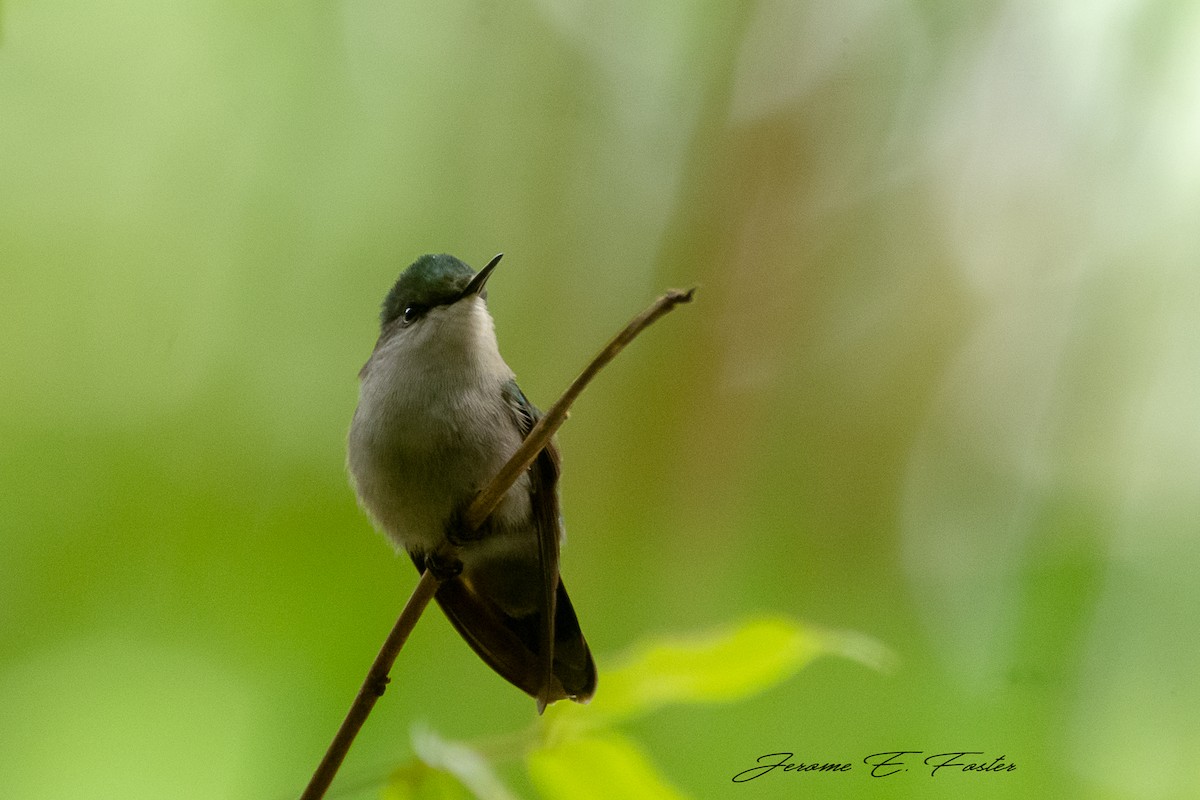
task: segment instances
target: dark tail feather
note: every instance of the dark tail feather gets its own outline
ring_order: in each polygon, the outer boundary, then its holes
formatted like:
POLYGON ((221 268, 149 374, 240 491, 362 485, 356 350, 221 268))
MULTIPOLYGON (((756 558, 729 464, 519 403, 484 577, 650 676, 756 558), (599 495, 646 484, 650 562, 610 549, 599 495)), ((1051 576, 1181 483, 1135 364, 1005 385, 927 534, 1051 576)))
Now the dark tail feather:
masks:
POLYGON ((557 594, 555 625, 554 674, 570 698, 578 702, 587 702, 594 695, 597 684, 597 675, 594 662, 565 587, 560 578, 557 594))
POLYGON ((587 702, 596 691, 597 677, 593 659, 564 586, 560 579, 556 598, 554 658, 550 686, 544 686, 544 666, 540 654, 543 625, 537 613, 521 618, 507 615, 493 603, 473 591, 460 576, 441 583, 435 597, 451 623, 482 660, 502 677, 539 701, 539 706, 562 699, 587 702))

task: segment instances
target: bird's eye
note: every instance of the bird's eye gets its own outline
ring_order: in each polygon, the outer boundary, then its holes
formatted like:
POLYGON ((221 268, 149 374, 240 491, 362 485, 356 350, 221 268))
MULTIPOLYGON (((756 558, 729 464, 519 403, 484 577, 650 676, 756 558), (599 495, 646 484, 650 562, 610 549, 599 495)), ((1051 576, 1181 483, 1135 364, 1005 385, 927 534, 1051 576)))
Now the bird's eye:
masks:
POLYGON ((423 311, 423 309, 419 306, 413 305, 405 308, 402 319, 404 324, 410 324, 420 317, 423 311))

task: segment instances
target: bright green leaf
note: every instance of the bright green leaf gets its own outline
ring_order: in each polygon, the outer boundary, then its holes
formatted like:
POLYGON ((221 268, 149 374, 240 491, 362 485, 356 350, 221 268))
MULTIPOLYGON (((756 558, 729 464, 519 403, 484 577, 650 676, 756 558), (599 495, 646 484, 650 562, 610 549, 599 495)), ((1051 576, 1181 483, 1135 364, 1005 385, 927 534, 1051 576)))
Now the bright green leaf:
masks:
POLYGON ((603 673, 595 701, 587 709, 560 704, 551 709, 547 722, 560 729, 572 725, 609 724, 618 719, 643 714, 670 703, 706 703, 734 701, 763 691, 789 678, 818 656, 834 653, 880 667, 890 658, 885 648, 861 634, 823 630, 782 618, 763 618, 750 621, 734 629, 691 636, 666 638, 650 642, 636 649, 625 662, 603 673))
POLYGON ((415 760, 410 764, 393 772, 382 795, 383 800, 470 800, 471 794, 453 775, 415 760))
POLYGON ((686 796, 667 782, 641 750, 630 740, 616 734, 608 734, 602 737, 592 736, 570 739, 530 753, 526 763, 534 784, 543 796, 552 800, 608 800, 613 797, 628 800, 684 800, 686 796))

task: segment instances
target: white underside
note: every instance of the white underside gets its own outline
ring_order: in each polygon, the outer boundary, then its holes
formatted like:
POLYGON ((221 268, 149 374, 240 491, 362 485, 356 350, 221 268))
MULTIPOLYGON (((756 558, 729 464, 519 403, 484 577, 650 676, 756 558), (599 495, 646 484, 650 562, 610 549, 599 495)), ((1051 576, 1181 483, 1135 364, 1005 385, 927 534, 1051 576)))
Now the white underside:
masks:
MULTIPOLYGON (((431 551, 442 543, 447 520, 495 475, 523 438, 502 395, 503 385, 514 376, 498 352, 492 320, 481 297, 431 309, 421 320, 399 331, 377 347, 364 370, 358 404, 348 437, 348 469, 360 503, 377 527, 404 551, 420 553, 431 551)), ((498 534, 470 548, 472 559, 521 554, 536 547, 536 535, 532 529, 528 477, 522 476, 492 517, 498 534)))

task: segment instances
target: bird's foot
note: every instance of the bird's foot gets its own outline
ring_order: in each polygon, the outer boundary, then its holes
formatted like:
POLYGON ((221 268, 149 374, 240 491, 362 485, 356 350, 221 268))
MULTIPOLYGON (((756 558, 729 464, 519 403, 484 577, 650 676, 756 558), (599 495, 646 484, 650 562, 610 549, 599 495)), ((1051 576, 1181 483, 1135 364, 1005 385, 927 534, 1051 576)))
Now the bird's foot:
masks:
POLYGON ((446 540, 455 547, 461 547, 472 542, 478 541, 488 536, 492 529, 492 521, 490 517, 483 522, 477 529, 470 529, 466 523, 466 512, 470 505, 470 501, 457 507, 446 523, 444 532, 446 540))
POLYGON ((433 552, 425 555, 425 569, 441 583, 458 576, 463 570, 463 562, 455 556, 442 553, 433 552))

